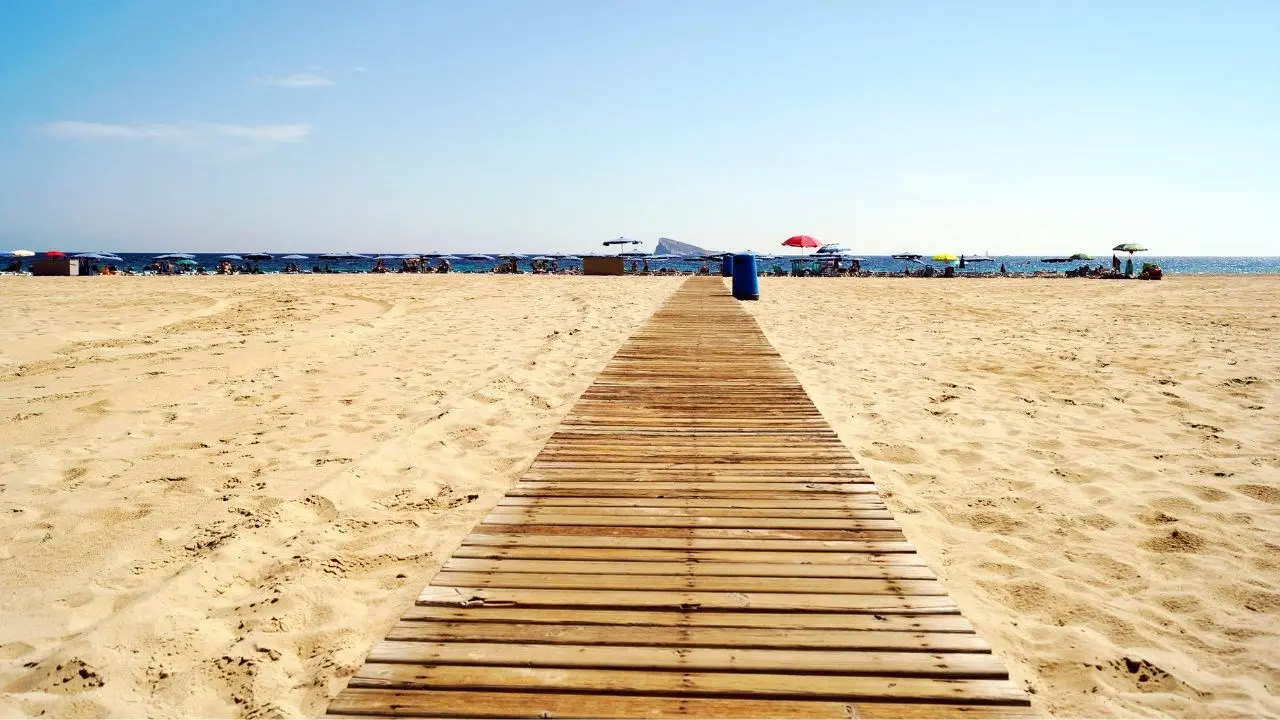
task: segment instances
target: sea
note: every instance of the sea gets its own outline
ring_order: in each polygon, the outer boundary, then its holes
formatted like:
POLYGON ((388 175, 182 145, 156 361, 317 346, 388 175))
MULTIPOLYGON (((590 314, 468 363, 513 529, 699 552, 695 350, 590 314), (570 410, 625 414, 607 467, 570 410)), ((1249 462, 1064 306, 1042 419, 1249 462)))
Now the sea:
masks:
MULTIPOLYGON (((1280 274, 1280 257, 1188 257, 1134 254, 1135 269, 1140 269, 1143 262, 1157 263, 1166 274, 1280 274)), ((263 272, 279 272, 292 262, 306 272, 316 268, 343 273, 365 273, 373 267, 377 253, 363 253, 364 258, 341 260, 319 260, 316 253, 275 253, 271 260, 262 260, 256 264, 263 272), (303 255, 307 259, 285 260, 284 255, 303 255)), ((1081 262, 1049 264, 1039 257, 1019 256, 993 256, 990 262, 966 263, 966 268, 958 272, 995 272, 1003 264, 1009 272, 1028 273, 1040 271, 1059 271, 1077 267, 1081 262)), ((861 269, 876 272, 901 272, 905 269, 919 269, 921 265, 881 256, 859 256, 861 269)), ((452 261, 453 272, 489 272, 506 253, 493 253, 494 260, 461 259, 452 261)), ((113 253, 124 261, 103 263, 141 271, 151 264, 155 253, 113 253)), ((789 270, 792 258, 807 258, 813 255, 786 254, 760 257, 757 264, 765 270, 771 270, 774 266, 789 270)), ((695 270, 703 263, 698 260, 652 260, 648 261, 652 270, 667 267, 685 270, 695 270)), ((225 253, 194 254, 195 266, 214 272, 225 253)), ((393 271, 400 267, 401 253, 384 255, 387 269, 393 271)), ((1086 264, 1110 266, 1110 255, 1095 257, 1086 264)), ((530 258, 542 256, 530 254, 517 261, 521 270, 530 269, 530 258)), ((581 261, 559 259, 561 268, 576 267, 581 261)), ((926 258, 924 262, 940 267, 944 263, 932 262, 926 258)), ((231 261, 238 266, 243 266, 245 261, 231 261)), ((1128 256, 1121 252, 1122 263, 1128 256)), ((643 257, 635 257, 636 262, 642 262, 643 257)))

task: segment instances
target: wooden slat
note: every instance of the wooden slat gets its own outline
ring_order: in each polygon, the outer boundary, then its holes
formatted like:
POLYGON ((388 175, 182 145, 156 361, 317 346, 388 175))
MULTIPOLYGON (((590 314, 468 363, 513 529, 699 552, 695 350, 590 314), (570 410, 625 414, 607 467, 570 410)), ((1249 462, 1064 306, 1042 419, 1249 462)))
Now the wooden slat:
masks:
POLYGON ((911 552, 885 553, 870 551, 858 553, 836 552, 774 552, 754 550, 705 550, 649 549, 621 547, 566 547, 487 545, 463 545, 453 552, 453 559, 506 559, 617 562, 678 562, 686 566, 690 563, 709 563, 766 564, 790 567, 861 565, 893 565, 924 566, 921 557, 911 552))
POLYGON ((1019 706, 861 702, 833 700, 787 700, 696 697, 665 695, 640 696, 534 692, 442 690, 389 690, 377 688, 353 688, 340 695, 330 707, 330 717, 366 718, 370 716, 476 718, 565 718, 649 717, 658 718, 685 716, 712 719, 759 720, 764 717, 785 720, 804 720, 832 718, 877 720, 883 718, 925 718, 941 720, 978 717, 995 718, 1018 718, 1027 716, 1026 708, 1019 706))
POLYGON ((484 523, 492 525, 565 525, 662 528, 694 528, 803 529, 872 530, 898 531, 899 527, 894 520, 864 520, 844 518, 804 518, 694 516, 628 515, 596 515, 560 514, 553 511, 535 511, 526 512, 495 512, 486 517, 484 523))
POLYGON ((933 580, 935 575, 926 567, 908 565, 862 564, 819 564, 740 562, 721 563, 696 561, 684 562, 640 561, 632 559, 624 561, 580 561, 568 560, 472 559, 462 558, 456 555, 444 564, 443 571, 466 573, 527 573, 544 574, 567 573, 577 575, 660 575, 680 577, 720 576, 788 578, 840 578, 933 580))
POLYGON ((728 591, 608 590, 578 590, 553 588, 486 588, 430 585, 417 597, 420 604, 573 607, 703 609, 735 610, 740 609, 828 612, 833 611, 877 613, 883 614, 953 613, 958 611, 950 597, 935 595, 910 596, 893 594, 794 593, 728 591))
POLYGON ((525 589, 683 591, 735 593, 857 595, 923 596, 945 596, 945 591, 937 580, 897 579, 856 579, 816 577, 723 576, 701 575, 572 574, 567 571, 556 573, 502 572, 460 572, 441 570, 432 581, 432 586, 477 588, 525 589))
POLYGON ((408 689, 440 688, 512 690, 521 689, 545 689, 627 693, 665 693, 699 695, 735 695, 744 697, 805 698, 922 702, 931 701, 1026 705, 1026 696, 1007 680, 903 677, 894 675, 874 676, 846 675, 842 676, 768 673, 710 672, 650 672, 597 668, 546 668, 452 665, 426 665, 370 662, 351 679, 351 686, 408 689))
POLYGON ((386 640, 375 646, 368 657, 367 662, 403 663, 435 665, 484 665, 516 667, 637 669, 647 671, 762 672, 913 677, 1007 678, 1007 674, 999 660, 990 654, 933 652, 929 653, 895 652, 876 650, 848 651, 825 649, 781 649, 698 647, 673 648, 644 645, 616 646, 468 642, 462 641, 439 642, 386 640))
POLYGON ((393 628, 387 636, 387 640, 444 642, 448 641, 532 644, 561 644, 599 646, 639 646, 682 647, 869 650, 905 652, 990 652, 986 642, 973 633, 937 632, 840 631, 767 628, 736 628, 669 626, 601 625, 479 622, 404 622, 393 628))
POLYGON ((863 510, 879 510, 885 507, 883 502, 877 498, 855 498, 832 497, 808 498, 713 498, 603 497, 526 497, 506 496, 499 502, 498 507, 600 507, 653 509, 657 508, 708 509, 724 510, 729 509, 779 509, 794 510, 813 509, 829 511, 842 509, 863 510))
POLYGON ((952 614, 931 615, 870 614, 851 612, 771 612, 752 610, 722 611, 701 608, 693 609, 651 607, 639 609, 601 608, 570 608, 490 605, 415 605, 402 616, 403 621, 455 621, 475 623, 496 622, 544 623, 562 626, 579 625, 630 625, 652 627, 768 628, 783 631, 794 629, 816 629, 841 631, 912 632, 944 632, 973 633, 972 625, 961 616, 952 614))
POLYGON ((905 539, 900 529, 864 530, 831 528, 827 529, 799 528, 697 528, 558 524, 486 523, 478 526, 479 531, 486 534, 525 534, 571 536, 626 537, 739 540, 882 540, 899 541, 905 539))
POLYGON ((894 522, 870 477, 831 429, 789 369, 717 278, 690 279, 619 351, 577 402, 523 476, 456 550, 330 706, 331 716, 498 717, 1012 717, 1029 715, 1029 703, 894 522))

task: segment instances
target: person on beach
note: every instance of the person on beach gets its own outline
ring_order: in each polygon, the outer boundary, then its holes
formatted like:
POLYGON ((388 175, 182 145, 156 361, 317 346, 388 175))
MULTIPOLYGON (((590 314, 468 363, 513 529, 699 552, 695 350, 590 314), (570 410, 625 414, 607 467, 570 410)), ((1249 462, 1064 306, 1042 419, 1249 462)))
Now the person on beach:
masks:
POLYGON ((1118 256, 1113 253, 1112 264, 1112 271, 1119 274, 1121 267, 1121 262, 1118 257, 1118 256))

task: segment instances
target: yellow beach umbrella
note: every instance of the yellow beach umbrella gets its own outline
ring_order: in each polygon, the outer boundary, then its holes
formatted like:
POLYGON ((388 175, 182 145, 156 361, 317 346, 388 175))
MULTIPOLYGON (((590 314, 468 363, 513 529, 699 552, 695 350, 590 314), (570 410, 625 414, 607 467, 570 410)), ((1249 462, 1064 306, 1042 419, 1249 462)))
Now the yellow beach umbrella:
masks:
POLYGON ((958 260, 957 256, 947 253, 940 253, 932 257, 932 260, 942 262, 954 262, 958 260))

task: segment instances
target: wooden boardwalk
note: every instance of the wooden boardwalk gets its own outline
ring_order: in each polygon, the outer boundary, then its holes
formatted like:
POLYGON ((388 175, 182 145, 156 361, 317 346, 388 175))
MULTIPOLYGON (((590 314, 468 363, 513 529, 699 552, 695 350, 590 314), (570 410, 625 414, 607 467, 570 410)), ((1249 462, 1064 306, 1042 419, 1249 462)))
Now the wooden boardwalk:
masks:
POLYGON ((816 409, 798 381, 719 278, 692 278, 626 343, 580 400, 523 477, 457 550, 328 709, 335 715, 482 717, 1009 717, 1030 715, 1028 701, 899 530, 869 478, 816 409))

